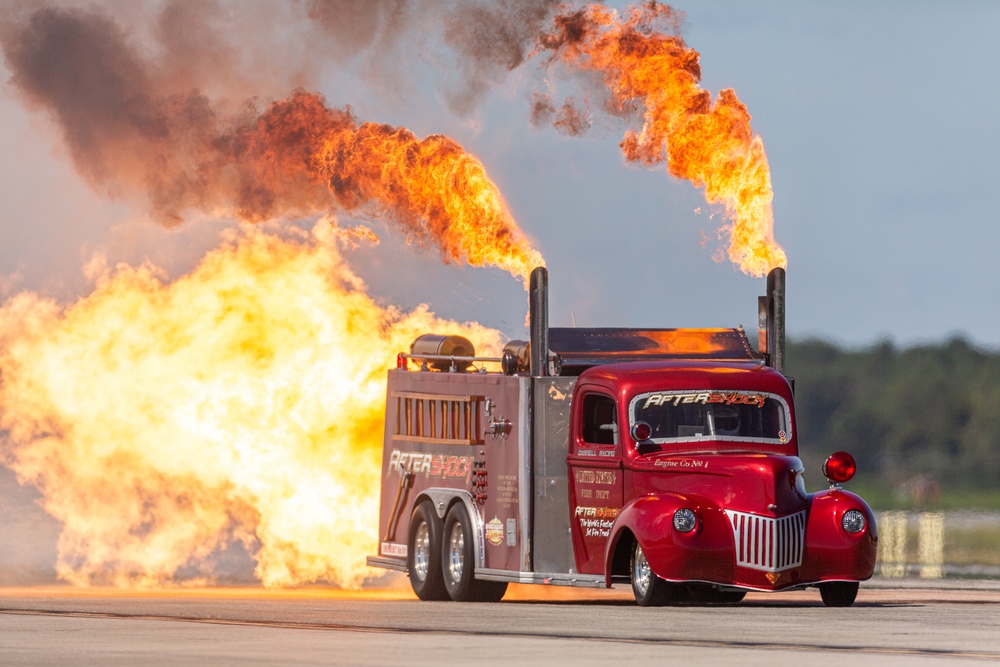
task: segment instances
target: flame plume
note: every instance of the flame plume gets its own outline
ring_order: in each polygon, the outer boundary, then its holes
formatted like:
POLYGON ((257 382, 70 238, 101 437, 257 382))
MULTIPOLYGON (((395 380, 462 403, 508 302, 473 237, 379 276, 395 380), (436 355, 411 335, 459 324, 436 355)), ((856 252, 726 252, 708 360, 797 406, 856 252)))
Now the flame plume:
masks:
POLYGON ((525 281, 533 268, 544 264, 541 255, 527 243, 482 164, 454 141, 439 134, 419 140, 407 129, 371 123, 357 124, 349 111, 328 110, 320 95, 299 91, 287 100, 273 103, 252 127, 242 129, 233 139, 235 163, 241 167, 240 182, 265 184, 260 189, 233 187, 238 213, 246 219, 273 218, 280 203, 300 201, 314 187, 320 187, 310 208, 320 210, 329 193, 341 210, 354 211, 370 206, 385 212, 412 237, 432 240, 440 247, 444 260, 464 261, 474 266, 494 265, 525 281))
POLYGON ((571 69, 597 74, 611 95, 606 107, 613 114, 629 117, 642 116, 641 130, 629 129, 620 145, 626 160, 652 166, 666 161, 670 174, 704 188, 707 202, 722 204, 730 224, 724 231, 729 237, 728 257, 746 273, 758 277, 787 264, 784 251, 773 241, 772 191, 769 168, 760 137, 752 134, 749 113, 730 88, 721 91, 713 104, 710 94, 700 87, 699 54, 675 34, 681 16, 668 6, 654 0, 630 8, 624 18, 600 4, 556 16, 553 29, 540 37, 537 52, 550 51, 550 63, 561 62, 571 69))
MULTIPOLYGON (((68 308, 25 292, 0 307, 0 458, 23 482, 40 488, 45 509, 63 524, 56 573, 75 584, 153 585, 177 580, 210 581, 230 545, 242 545, 256 562, 256 575, 268 587, 320 580, 354 587, 368 572, 363 559, 375 551, 385 371, 418 334, 438 329, 466 335, 483 354, 499 354, 499 333, 474 324, 443 323, 421 307, 407 314, 377 306, 339 256, 338 243, 355 244, 373 238, 368 230, 343 230, 319 223, 312 237, 283 238, 250 226, 207 255, 193 273, 167 283, 153 266, 101 271, 94 293, 68 308)), ((48 7, 18 21, 0 17, 0 40, 11 80, 29 104, 52 115, 79 173, 97 192, 142 198, 156 219, 176 225, 192 210, 257 222, 337 211, 384 217, 414 241, 439 247, 443 260, 497 266, 522 279, 543 260, 524 237, 480 161, 440 134, 420 139, 404 128, 358 122, 349 109, 330 109, 321 95, 299 90, 287 99, 234 113, 165 73, 164 64, 145 60, 128 34, 106 13, 48 7)))
POLYGON ((252 221, 342 212, 381 216, 396 224, 411 240, 439 247, 443 260, 497 266, 524 280, 532 269, 545 263, 520 230, 482 164, 454 141, 438 134, 420 140, 404 128, 368 123, 359 124, 349 109, 330 109, 321 95, 300 90, 258 113, 251 107, 232 112, 197 91, 197 83, 179 84, 165 73, 166 64, 148 60, 112 17, 102 13, 49 7, 40 9, 21 21, 0 22, 0 44, 14 84, 29 103, 48 112, 57 121, 78 170, 97 191, 146 199, 153 215, 170 226, 181 222, 190 209, 252 221))
POLYGON ((422 307, 408 313, 381 308, 363 293, 363 285, 342 262, 330 226, 319 224, 310 238, 284 239, 251 227, 205 257, 195 271, 172 282, 163 281, 152 266, 104 271, 91 295, 66 309, 26 292, 0 307, 0 428, 10 431, 2 446, 3 463, 43 492, 45 509, 63 523, 57 567, 59 577, 76 584, 154 585, 170 581, 183 569, 191 581, 210 581, 218 554, 233 542, 242 543, 255 560, 257 577, 268 587, 323 579, 347 586, 358 585, 367 573, 364 557, 375 552, 385 371, 417 335, 433 329, 462 332, 484 353, 499 353, 499 333, 479 326, 440 321, 422 307))

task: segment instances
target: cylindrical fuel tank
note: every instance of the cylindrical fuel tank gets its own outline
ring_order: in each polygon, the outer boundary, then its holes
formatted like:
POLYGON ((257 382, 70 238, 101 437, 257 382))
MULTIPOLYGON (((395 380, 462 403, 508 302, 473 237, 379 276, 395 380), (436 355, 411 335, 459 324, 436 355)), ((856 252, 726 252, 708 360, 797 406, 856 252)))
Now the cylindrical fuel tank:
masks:
MULTIPOLYGON (((424 356, 439 357, 475 357, 475 350, 473 344, 464 336, 452 335, 425 334, 418 337, 411 346, 411 356, 419 363, 424 356)), ((428 366, 437 370, 446 371, 450 370, 452 363, 450 359, 427 359, 426 362, 428 366)), ((463 371, 470 366, 472 362, 456 360, 455 364, 456 370, 463 371)))
POLYGON ((507 343, 503 349, 502 366, 503 372, 507 375, 512 375, 519 372, 528 372, 530 365, 530 343, 522 340, 512 340, 507 343))

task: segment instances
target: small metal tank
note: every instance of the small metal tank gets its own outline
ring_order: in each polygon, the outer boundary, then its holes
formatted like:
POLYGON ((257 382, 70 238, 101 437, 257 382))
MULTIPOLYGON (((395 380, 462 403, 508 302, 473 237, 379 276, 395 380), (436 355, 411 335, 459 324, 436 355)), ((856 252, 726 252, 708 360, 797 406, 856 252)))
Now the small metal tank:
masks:
MULTIPOLYGON (((415 339, 411 347, 411 358, 420 363, 425 363, 430 367, 440 371, 451 371, 452 364, 451 357, 465 357, 470 358, 475 356, 475 350, 473 344, 464 336, 452 335, 424 334, 415 339), (442 358, 429 359, 425 357, 448 357, 442 358)), ((466 371, 472 364, 470 360, 454 360, 455 371, 466 371)))

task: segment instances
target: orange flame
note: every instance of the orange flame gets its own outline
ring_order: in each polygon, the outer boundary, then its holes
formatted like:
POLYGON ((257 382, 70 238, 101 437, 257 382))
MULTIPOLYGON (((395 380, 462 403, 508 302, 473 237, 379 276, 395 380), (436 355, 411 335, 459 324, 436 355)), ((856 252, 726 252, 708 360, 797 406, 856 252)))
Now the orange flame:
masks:
POLYGON ((232 198, 239 216, 249 220, 262 220, 295 211, 313 213, 326 211, 332 204, 346 211, 371 210, 387 214, 412 238, 437 244, 445 261, 463 261, 475 266, 494 265, 525 281, 533 268, 545 265, 540 253, 532 248, 510 214, 499 191, 480 162, 451 139, 437 134, 419 140, 407 129, 372 123, 357 124, 349 110, 329 110, 320 95, 299 91, 289 99, 273 103, 253 124, 239 129, 231 139, 231 152, 215 156, 224 163, 231 160, 237 171, 237 180, 225 182, 221 198, 232 198))
POLYGON ((417 335, 436 329, 468 336, 482 354, 499 354, 499 333, 480 326, 440 321, 422 307, 406 314, 377 306, 339 256, 336 231, 320 222, 310 237, 284 239, 251 227, 205 257, 195 271, 172 282, 164 281, 153 266, 98 268, 97 288, 90 296, 66 308, 27 292, 0 307, 0 428, 9 431, 1 445, 4 464, 43 492, 45 509, 65 525, 58 543, 58 576, 76 584, 154 585, 183 578, 195 583, 211 582, 215 561, 228 545, 240 542, 256 562, 256 574, 266 586, 277 586, 321 579, 354 587, 369 573, 363 559, 375 551, 385 371, 417 335))
POLYGON ((731 89, 722 90, 713 104, 709 93, 698 86, 701 76, 698 53, 686 45, 680 37, 665 33, 675 31, 681 14, 654 0, 629 9, 624 20, 613 10, 597 5, 555 17, 555 27, 540 38, 538 50, 552 50, 551 63, 558 59, 571 68, 598 73, 610 93, 607 110, 616 115, 630 116, 642 113, 643 122, 640 130, 629 129, 620 145, 627 160, 650 166, 667 161, 670 175, 692 181, 698 187, 704 187, 707 202, 722 204, 730 224, 723 230, 729 237, 728 257, 746 273, 758 277, 787 264, 785 253, 773 240, 772 189, 768 164, 760 137, 752 134, 749 113, 731 89))

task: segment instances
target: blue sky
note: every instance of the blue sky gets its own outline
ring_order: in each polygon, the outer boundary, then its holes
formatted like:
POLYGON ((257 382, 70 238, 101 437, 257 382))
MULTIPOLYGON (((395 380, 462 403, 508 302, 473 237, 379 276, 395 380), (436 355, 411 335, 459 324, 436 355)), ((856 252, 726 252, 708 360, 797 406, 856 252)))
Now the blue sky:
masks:
MULTIPOLYGON (((703 87, 713 93, 731 86, 752 114, 754 131, 762 136, 772 171, 776 239, 788 253, 788 335, 794 337, 816 336, 857 347, 888 337, 901 346, 962 335, 987 348, 1000 348, 1000 270, 994 257, 1000 249, 1000 189, 996 185, 1000 147, 1000 94, 995 85, 1000 65, 1000 4, 987 2, 761 3, 705 1, 673 4, 688 14, 682 35, 701 55, 703 87)), ((531 61, 491 88, 468 114, 455 114, 445 102, 454 81, 426 63, 403 67, 400 81, 373 77, 360 57, 345 64, 321 63, 304 80, 267 81, 257 95, 281 96, 302 83, 323 93, 332 107, 350 104, 360 119, 407 126, 417 134, 446 133, 481 158, 521 226, 547 258, 552 289, 551 318, 553 325, 670 327, 756 325, 756 300, 765 283, 714 259, 717 226, 699 190, 664 173, 625 165, 617 147, 622 127, 598 119, 586 136, 571 138, 529 124, 529 95, 539 73, 531 61)), ((47 117, 26 109, 6 82, 0 90, 0 203, 0 298, 28 288, 69 301, 90 291, 82 268, 94 251, 106 254, 112 262, 151 260, 177 276, 192 267, 232 221, 192 220, 169 232, 146 220, 141 211, 91 191, 75 173, 47 117)), ((346 256, 380 301, 407 308, 425 301, 443 317, 479 321, 522 337, 525 299, 521 285, 497 270, 442 265, 436 254, 408 246, 374 220, 383 242, 346 256)))

